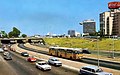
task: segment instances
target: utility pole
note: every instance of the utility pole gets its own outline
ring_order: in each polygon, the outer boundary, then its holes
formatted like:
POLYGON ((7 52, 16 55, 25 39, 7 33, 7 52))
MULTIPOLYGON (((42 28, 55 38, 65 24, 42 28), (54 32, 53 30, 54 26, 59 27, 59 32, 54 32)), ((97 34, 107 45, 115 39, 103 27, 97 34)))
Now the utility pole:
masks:
POLYGON ((114 43, 115 45, 114 40, 114 35, 113 38, 113 54, 112 52, 113 56, 113 60, 115 57, 114 52, 115 54, 114 47, 114 43))
POLYGON ((99 37, 97 35, 97 47, 98 53, 97 51, 98 63, 98 68, 100 66, 99 63, 99 50, 98 39, 99 37))

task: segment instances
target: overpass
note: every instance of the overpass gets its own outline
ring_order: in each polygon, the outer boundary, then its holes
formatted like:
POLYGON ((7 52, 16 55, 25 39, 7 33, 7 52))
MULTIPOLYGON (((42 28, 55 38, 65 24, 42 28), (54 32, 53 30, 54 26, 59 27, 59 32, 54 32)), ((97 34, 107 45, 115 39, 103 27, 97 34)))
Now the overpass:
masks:
POLYGON ((21 43, 41 43, 45 45, 45 41, 41 38, 34 38, 28 37, 26 38, 0 38, 0 43, 6 44, 10 44, 21 43))

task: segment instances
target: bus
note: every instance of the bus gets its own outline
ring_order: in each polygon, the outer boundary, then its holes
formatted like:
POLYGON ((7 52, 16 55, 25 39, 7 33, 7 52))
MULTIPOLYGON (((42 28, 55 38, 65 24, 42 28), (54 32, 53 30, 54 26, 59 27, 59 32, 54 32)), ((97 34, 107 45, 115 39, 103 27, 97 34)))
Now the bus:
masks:
POLYGON ((64 58, 70 59, 74 59, 75 60, 83 58, 84 54, 83 56, 82 49, 78 48, 73 48, 59 47, 50 47, 49 50, 49 55, 51 55, 64 58))

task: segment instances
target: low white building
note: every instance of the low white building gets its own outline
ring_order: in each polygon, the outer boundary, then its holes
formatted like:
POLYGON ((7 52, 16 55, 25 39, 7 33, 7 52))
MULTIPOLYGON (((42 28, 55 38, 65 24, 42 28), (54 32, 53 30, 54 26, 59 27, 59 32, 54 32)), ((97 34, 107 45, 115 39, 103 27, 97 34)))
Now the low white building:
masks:
POLYGON ((73 37, 80 37, 81 36, 79 32, 77 32, 74 30, 68 30, 68 36, 73 37))
POLYGON ((75 36, 77 37, 81 37, 81 34, 79 32, 75 32, 75 36))

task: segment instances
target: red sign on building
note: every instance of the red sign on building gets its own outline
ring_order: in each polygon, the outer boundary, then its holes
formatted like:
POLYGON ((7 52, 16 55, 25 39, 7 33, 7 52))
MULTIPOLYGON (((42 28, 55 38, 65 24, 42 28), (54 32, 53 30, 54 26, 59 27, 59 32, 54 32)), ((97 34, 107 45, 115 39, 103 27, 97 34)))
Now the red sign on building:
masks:
POLYGON ((111 9, 116 9, 120 8, 120 2, 109 2, 108 4, 108 8, 111 9))

